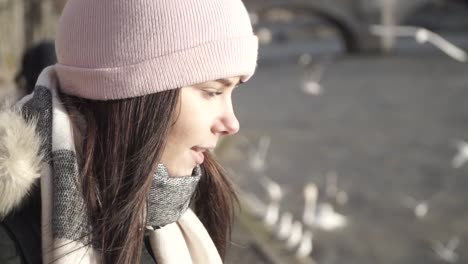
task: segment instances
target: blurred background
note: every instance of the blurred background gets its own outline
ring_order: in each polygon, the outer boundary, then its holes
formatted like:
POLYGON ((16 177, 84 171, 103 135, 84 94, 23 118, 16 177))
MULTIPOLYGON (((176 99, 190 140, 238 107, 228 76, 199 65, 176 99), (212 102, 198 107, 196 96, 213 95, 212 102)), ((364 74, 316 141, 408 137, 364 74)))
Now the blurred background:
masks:
MULTIPOLYGON (((257 73, 249 82, 236 89, 233 103, 242 128, 238 134, 223 141, 216 151, 238 186, 240 202, 231 248, 227 263, 394 264, 468 263, 468 111, 468 11, 468 0, 244 0, 261 45, 257 73)), ((54 63, 53 42, 57 20, 66 0, 0 0, 0 95, 18 98, 27 93, 41 68, 54 63)))

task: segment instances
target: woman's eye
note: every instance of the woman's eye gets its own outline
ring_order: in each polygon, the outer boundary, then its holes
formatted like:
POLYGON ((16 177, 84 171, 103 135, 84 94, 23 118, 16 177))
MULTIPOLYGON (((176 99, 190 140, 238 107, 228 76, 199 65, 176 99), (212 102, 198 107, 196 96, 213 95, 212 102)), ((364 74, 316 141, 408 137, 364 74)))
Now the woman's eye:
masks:
POLYGON ((205 90, 204 93, 207 97, 211 98, 222 94, 222 92, 218 91, 209 90, 205 90))

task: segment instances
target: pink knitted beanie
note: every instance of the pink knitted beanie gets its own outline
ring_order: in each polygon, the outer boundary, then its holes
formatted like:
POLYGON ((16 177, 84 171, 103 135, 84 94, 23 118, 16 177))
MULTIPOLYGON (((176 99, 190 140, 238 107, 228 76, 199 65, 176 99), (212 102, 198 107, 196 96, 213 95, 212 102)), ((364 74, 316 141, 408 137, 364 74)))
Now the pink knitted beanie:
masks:
POLYGON ((101 100, 119 99, 139 96, 222 78, 241 76, 242 81, 248 80, 255 71, 257 57, 258 41, 252 30, 248 14, 241 0, 68 0, 59 22, 56 41, 56 47, 58 62, 55 66, 62 91, 68 94, 90 99, 101 100))

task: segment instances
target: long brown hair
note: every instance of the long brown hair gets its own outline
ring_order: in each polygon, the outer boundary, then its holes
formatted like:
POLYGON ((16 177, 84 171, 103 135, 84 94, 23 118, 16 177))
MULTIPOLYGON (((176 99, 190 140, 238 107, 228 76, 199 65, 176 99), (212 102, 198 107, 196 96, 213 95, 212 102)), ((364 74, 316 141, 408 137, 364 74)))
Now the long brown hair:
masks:
MULTIPOLYGON (((96 101, 62 95, 67 108, 73 108, 79 111, 86 121, 86 132, 81 151, 81 188, 92 226, 91 237, 93 246, 102 252, 102 263, 122 264, 139 263, 142 251, 145 222, 143 218, 153 174, 164 150, 170 129, 177 117, 180 88, 163 92, 133 98, 108 101, 96 101)), ((227 242, 230 237, 233 213, 233 203, 236 199, 232 185, 223 169, 210 154, 205 154, 206 158, 202 166, 205 173, 198 186, 193 201, 195 211, 207 229, 220 254, 224 259, 227 242)))

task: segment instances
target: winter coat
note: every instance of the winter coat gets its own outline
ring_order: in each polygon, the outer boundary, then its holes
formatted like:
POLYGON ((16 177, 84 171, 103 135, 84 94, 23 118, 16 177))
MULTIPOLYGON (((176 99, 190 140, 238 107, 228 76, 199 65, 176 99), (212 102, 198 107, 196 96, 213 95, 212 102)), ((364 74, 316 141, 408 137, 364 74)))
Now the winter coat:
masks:
MULTIPOLYGON (((35 163, 39 157, 35 156, 31 149, 23 146, 28 146, 28 142, 15 142, 9 139, 5 130, 6 126, 19 134, 28 132, 22 126, 16 127, 17 121, 23 119, 10 120, 11 115, 1 115, 4 111, 0 115, 0 192, 12 195, 0 198, 0 216, 5 215, 0 220, 0 264, 37 264, 42 263, 41 242, 41 199, 40 195, 39 179, 30 179, 31 175, 34 175, 33 168, 35 163), (12 186, 4 179, 9 176, 11 181, 23 181, 23 184, 15 184, 15 186, 22 186, 24 187, 11 190, 12 186), (12 168, 12 163, 21 164, 21 167, 12 168), (5 163, 5 157, 10 159, 5 163)), ((145 238, 142 255, 142 259, 141 263, 148 264, 152 264, 156 263, 152 256, 151 248, 145 238)), ((23 138, 27 140, 28 136, 22 137, 20 134, 18 138, 23 138)))

